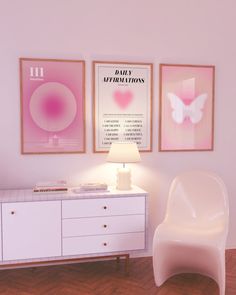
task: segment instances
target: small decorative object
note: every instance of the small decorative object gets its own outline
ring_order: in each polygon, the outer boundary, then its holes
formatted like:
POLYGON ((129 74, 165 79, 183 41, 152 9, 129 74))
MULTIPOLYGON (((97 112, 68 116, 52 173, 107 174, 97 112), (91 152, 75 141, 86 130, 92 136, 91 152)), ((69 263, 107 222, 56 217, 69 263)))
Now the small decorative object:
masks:
POLYGON ((116 142, 112 144, 108 154, 107 159, 108 162, 121 163, 123 163, 123 167, 117 169, 117 183, 116 188, 119 190, 130 190, 131 188, 131 172, 129 168, 125 167, 125 163, 133 163, 141 161, 140 155, 136 143, 128 142, 116 142))
POLYGON ((80 184, 79 187, 76 188, 72 190, 75 193, 92 192, 109 192, 108 187, 106 183, 82 183, 84 184, 80 184))
POLYGON ((85 152, 85 111, 84 92, 85 76, 84 78, 85 65, 84 61, 74 60, 35 59, 28 58, 20 58, 20 79, 21 101, 21 150, 22 154, 68 153, 81 153, 85 152))
POLYGON ((152 64, 146 63, 105 62, 93 61, 93 103, 94 125, 94 152, 108 152, 112 142, 131 141, 136 142, 140 151, 152 151, 152 133, 151 135, 152 125, 152 64))
POLYGON ((160 64, 160 108, 159 151, 202 151, 213 150, 214 110, 214 78, 215 66, 187 65, 180 65, 160 64))

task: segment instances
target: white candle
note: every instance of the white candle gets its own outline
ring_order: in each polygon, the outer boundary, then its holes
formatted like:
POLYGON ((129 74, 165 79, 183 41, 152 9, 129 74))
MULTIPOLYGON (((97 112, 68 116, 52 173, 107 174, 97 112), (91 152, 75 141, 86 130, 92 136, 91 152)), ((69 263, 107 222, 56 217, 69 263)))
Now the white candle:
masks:
POLYGON ((52 138, 52 142, 54 146, 58 146, 59 142, 59 137, 56 135, 55 134, 52 138))

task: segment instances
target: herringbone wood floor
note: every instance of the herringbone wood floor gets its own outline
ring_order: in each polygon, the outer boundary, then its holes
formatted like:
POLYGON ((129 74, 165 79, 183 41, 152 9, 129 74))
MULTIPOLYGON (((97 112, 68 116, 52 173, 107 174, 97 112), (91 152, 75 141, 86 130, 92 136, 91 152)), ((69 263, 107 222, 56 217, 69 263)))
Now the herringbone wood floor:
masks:
MULTIPOLYGON (((152 260, 150 256, 147 258, 136 258, 130 260, 130 267, 128 277, 124 272, 124 264, 122 260, 120 263, 120 269, 117 270, 115 261, 103 261, 91 262, 67 265, 48 266, 32 268, 9 270, 0 270, 0 294, 19 295, 27 295, 31 294, 44 295, 218 295, 218 288, 216 283, 209 278, 194 274, 189 274, 179 275, 170 279, 161 287, 157 288, 154 283, 152 267, 152 260)), ((226 255, 227 284, 226 291, 226 295, 236 295, 236 250, 227 250, 226 255)))

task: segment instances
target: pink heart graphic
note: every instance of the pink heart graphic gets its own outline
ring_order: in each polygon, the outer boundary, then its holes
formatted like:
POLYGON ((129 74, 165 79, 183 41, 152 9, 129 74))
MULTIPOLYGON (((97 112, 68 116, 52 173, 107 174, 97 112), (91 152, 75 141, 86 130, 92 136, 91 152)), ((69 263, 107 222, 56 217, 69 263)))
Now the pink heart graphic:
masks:
POLYGON ((118 90, 116 92, 115 90, 113 97, 114 95, 114 99, 118 106, 122 109, 126 109, 131 102, 133 98, 133 95, 131 91, 128 91, 122 92, 118 90))

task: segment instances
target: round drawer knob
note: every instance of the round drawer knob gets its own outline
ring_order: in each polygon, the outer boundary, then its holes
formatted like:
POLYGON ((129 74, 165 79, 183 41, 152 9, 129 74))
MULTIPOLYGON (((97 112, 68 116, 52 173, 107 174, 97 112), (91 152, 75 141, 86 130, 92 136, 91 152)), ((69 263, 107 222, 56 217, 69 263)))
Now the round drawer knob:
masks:
POLYGON ((103 246, 107 246, 107 243, 105 242, 104 241, 103 246))
POLYGON ((11 215, 14 215, 15 213, 15 211, 11 211, 11 215))
POLYGON ((103 206, 103 209, 106 210, 107 208, 107 206, 103 206))
POLYGON ((102 226, 105 228, 107 228, 107 225, 105 224, 102 226))

